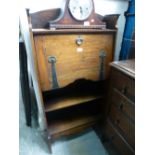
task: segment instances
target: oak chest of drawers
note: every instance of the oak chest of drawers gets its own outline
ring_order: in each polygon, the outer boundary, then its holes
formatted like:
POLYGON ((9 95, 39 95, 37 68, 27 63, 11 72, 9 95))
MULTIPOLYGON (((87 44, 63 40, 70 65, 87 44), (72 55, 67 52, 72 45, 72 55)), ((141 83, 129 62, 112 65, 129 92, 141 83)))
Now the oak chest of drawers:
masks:
POLYGON ((105 138, 109 139, 108 140, 121 155, 132 155, 134 154, 135 146, 135 98, 135 81, 134 64, 134 60, 126 60, 128 61, 123 61, 115 62, 111 63, 110 84, 109 88, 108 105, 109 106, 108 111, 108 117, 106 123, 104 132, 105 138))

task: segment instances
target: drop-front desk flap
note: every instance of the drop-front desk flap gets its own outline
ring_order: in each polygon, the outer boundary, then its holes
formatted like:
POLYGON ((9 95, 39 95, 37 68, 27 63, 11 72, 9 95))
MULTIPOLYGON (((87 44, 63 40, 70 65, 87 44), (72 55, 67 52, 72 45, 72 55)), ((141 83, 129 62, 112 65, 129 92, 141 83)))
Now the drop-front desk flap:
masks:
POLYGON ((41 88, 43 92, 44 91, 63 87, 73 82, 78 79, 84 79, 96 81, 105 79, 109 73, 109 68, 108 64, 113 60, 113 56, 114 32, 108 32, 110 33, 105 32, 93 34, 89 32, 90 33, 71 33, 73 34, 68 33, 64 34, 60 33, 56 34, 52 34, 52 31, 47 31, 50 33, 42 33, 39 30, 37 34, 34 30, 34 38, 36 53, 37 62, 41 88))

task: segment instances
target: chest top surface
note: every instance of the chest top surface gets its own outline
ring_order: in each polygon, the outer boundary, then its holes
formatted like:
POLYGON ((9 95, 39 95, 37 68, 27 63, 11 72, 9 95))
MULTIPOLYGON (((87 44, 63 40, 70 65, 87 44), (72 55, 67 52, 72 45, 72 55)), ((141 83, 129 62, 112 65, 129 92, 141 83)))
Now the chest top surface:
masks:
POLYGON ((132 77, 133 78, 135 78, 135 59, 130 59, 130 60, 116 61, 115 61, 109 64, 111 65, 111 66, 115 68, 128 75, 132 77))

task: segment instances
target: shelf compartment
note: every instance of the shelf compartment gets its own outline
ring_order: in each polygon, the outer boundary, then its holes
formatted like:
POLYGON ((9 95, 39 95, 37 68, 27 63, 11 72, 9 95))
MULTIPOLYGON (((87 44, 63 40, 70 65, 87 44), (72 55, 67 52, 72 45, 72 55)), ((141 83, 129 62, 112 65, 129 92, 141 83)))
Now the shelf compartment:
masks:
POLYGON ((58 119, 54 120, 51 120, 51 123, 49 123, 48 130, 50 135, 54 138, 58 138, 59 136, 73 134, 71 133, 77 132, 81 130, 82 132, 82 129, 87 128, 90 126, 91 126, 97 122, 101 117, 100 115, 95 115, 87 114, 85 115, 77 115, 64 118, 64 116, 62 119, 56 120, 58 119))
POLYGON ((89 102, 96 100, 102 99, 102 96, 88 95, 84 96, 68 96, 51 99, 45 102, 45 112, 49 112, 62 109, 65 108, 73 106, 78 105, 89 102))

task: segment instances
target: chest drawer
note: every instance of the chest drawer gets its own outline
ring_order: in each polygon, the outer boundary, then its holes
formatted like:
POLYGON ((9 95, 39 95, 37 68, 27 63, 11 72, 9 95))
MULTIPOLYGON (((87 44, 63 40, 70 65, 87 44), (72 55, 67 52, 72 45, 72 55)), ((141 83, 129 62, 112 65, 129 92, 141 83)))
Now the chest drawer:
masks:
POLYGON ((121 93, 115 88, 114 87, 111 91, 111 97, 112 95, 111 99, 111 103, 112 103, 121 111, 131 119, 132 119, 133 122, 135 119, 135 107, 134 103, 121 93))
POLYGON ((111 74, 111 87, 116 89, 132 101, 135 102, 135 84, 134 79, 131 78, 121 72, 117 71, 116 69, 112 69, 111 74))
POLYGON ((55 57, 55 63, 55 71, 58 83, 60 88, 65 86, 73 82, 78 79, 84 79, 96 81, 99 80, 101 60, 100 55, 101 50, 106 52, 106 56, 104 60, 105 62, 105 69, 104 67, 105 76, 107 77, 109 73, 109 62, 112 61, 113 55, 112 53, 113 49, 113 35, 111 34, 67 34, 63 35, 61 34, 57 35, 51 34, 53 35, 38 35, 34 37, 35 42, 36 54, 37 58, 38 70, 40 80, 41 88, 44 91, 49 90, 54 88, 53 79, 52 80, 53 73, 51 70, 53 66, 49 62, 49 57, 55 57), (77 39, 82 39, 82 42, 79 46, 77 43, 77 39))
POLYGON ((135 127, 133 123, 134 122, 132 122, 126 117, 124 117, 126 116, 121 113, 123 112, 121 112, 113 105, 112 104, 110 111, 109 117, 113 124, 115 124, 115 125, 118 129, 122 135, 133 148, 134 148, 135 144, 135 127))
POLYGON ((106 126, 104 130, 105 137, 104 138, 111 142, 118 151, 119 151, 120 155, 134 155, 134 151, 126 141, 119 133, 115 127, 113 125, 110 120, 107 120, 107 122, 106 126))

